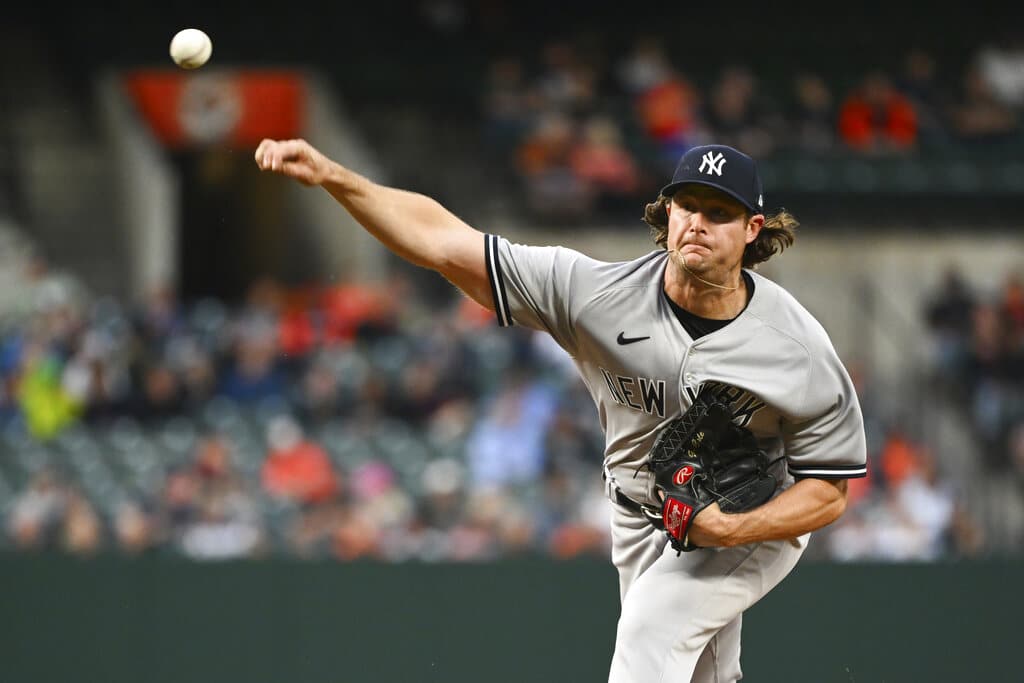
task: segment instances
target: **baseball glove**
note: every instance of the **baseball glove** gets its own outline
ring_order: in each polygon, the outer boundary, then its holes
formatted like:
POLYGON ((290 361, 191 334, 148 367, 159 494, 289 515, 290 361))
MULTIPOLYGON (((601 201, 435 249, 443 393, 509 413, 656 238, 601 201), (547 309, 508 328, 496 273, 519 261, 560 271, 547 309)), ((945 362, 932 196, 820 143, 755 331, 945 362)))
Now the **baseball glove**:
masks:
POLYGON ((650 453, 647 464, 653 475, 653 484, 657 498, 662 501, 660 518, 652 522, 667 533, 670 543, 677 552, 690 551, 698 548, 688 540, 688 531, 695 517, 707 506, 717 502, 722 512, 733 513, 754 509, 770 499, 779 483, 768 470, 772 463, 759 447, 755 436, 748 429, 735 425, 729 404, 723 397, 724 384, 705 383, 691 407, 684 414, 667 425, 658 436, 650 453))

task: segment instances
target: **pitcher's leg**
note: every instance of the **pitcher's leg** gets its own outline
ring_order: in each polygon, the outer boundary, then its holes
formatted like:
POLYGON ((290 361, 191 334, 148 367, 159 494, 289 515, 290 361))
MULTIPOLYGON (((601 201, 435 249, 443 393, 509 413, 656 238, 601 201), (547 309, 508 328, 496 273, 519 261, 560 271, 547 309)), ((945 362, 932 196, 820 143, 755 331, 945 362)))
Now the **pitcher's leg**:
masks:
POLYGON ((609 681, 613 683, 629 683, 688 682, 706 645, 722 627, 736 618, 745 606, 745 601, 736 597, 747 593, 743 578, 731 579, 762 546, 700 551, 678 555, 670 548, 645 572, 636 579, 623 601, 609 681))
POLYGON ((620 586, 620 601, 625 599, 625 595, 634 581, 660 557, 667 542, 666 535, 652 526, 649 522, 629 512, 617 504, 613 504, 611 524, 612 546, 612 561, 618 571, 620 586))
POLYGON ((692 679, 692 683, 733 683, 743 678, 740 666, 740 637, 742 621, 742 614, 720 630, 710 641, 699 658, 692 679))
MULTIPOLYGON (((636 580, 623 601, 609 681, 613 683, 689 682, 709 641, 778 583, 792 569, 802 552, 804 544, 777 541, 733 548, 703 550, 679 555, 669 549, 645 572, 636 580)), ((738 642, 725 639, 717 645, 730 650, 719 652, 720 673, 738 673, 736 665, 725 662, 723 656, 738 653, 738 642)), ((739 637, 738 628, 724 635, 739 637)))

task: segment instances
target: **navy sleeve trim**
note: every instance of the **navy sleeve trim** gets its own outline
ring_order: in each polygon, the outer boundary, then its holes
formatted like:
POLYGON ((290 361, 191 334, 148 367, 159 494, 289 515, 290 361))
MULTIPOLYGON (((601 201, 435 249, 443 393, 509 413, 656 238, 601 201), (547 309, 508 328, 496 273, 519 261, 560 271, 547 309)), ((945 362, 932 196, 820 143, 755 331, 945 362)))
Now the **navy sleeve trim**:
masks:
POLYGON ((867 476, 867 468, 866 464, 860 465, 796 465, 790 464, 788 467, 789 472, 795 477, 810 478, 833 479, 858 478, 867 476))
POLYGON ((499 326, 504 327, 511 326, 513 322, 509 308, 498 255, 498 236, 487 234, 485 238, 485 261, 495 309, 499 326))

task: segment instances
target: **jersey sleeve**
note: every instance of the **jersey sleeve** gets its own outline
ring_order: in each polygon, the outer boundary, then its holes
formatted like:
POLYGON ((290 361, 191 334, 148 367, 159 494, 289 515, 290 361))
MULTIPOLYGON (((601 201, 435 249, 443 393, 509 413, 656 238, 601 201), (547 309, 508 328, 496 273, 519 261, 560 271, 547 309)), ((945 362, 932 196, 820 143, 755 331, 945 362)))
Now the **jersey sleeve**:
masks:
POLYGON ((866 442, 862 412, 853 383, 837 355, 833 352, 814 363, 809 374, 801 421, 783 424, 783 436, 789 472, 796 478, 842 479, 866 477, 866 442))
POLYGON ((486 235, 485 244, 486 266, 499 326, 520 325, 547 332, 568 352, 573 353, 577 343, 574 326, 574 314, 593 291, 594 261, 573 250, 562 247, 517 245, 495 235, 486 235))

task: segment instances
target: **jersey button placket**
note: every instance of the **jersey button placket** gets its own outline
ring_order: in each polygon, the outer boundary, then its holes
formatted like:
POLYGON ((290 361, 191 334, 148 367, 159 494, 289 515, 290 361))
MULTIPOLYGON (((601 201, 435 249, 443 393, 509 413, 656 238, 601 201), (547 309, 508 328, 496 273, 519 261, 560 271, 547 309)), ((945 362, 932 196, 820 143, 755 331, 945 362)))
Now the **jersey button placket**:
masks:
POLYGON ((696 383, 696 379, 695 375, 692 371, 692 363, 693 359, 696 354, 696 349, 692 345, 687 351, 683 359, 683 388, 690 387, 694 387, 696 383))

